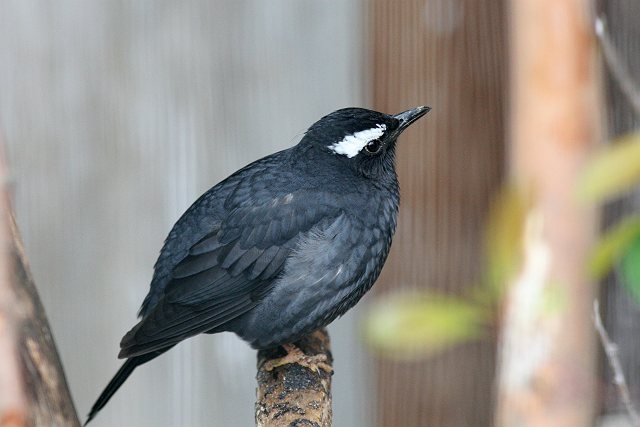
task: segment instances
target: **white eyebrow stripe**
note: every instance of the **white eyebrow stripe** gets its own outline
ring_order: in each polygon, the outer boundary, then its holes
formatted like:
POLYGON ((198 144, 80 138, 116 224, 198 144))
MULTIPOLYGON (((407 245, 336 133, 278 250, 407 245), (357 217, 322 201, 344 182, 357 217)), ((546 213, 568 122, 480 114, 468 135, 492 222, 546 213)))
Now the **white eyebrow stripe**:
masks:
POLYGON ((368 143, 382 136, 386 129, 386 124, 378 124, 374 128, 363 130, 347 136, 340 141, 330 145, 327 147, 337 154, 345 155, 349 158, 356 156, 368 143))

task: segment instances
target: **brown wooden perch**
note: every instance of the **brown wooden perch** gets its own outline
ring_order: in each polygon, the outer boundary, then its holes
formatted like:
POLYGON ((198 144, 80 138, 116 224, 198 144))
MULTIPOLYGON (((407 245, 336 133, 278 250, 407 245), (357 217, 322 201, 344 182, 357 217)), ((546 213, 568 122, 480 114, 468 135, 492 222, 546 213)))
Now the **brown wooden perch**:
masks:
MULTIPOLYGON (((258 352, 258 368, 257 379, 258 385, 255 418, 257 427, 330 427, 332 423, 331 394, 331 379, 332 373, 320 368, 316 369, 310 369, 295 363, 283 365, 268 370, 269 361, 275 361, 286 354, 283 348, 268 350, 262 350, 258 352)), ((327 365, 331 366, 333 361, 330 349, 330 341, 326 329, 319 329, 294 344, 308 356, 325 356, 327 365)))
POLYGON ((0 155, 0 355, 0 427, 47 426, 79 426, 79 422, 43 307, 29 271, 22 245, 13 217, 7 188, 8 176, 3 156, 0 155))

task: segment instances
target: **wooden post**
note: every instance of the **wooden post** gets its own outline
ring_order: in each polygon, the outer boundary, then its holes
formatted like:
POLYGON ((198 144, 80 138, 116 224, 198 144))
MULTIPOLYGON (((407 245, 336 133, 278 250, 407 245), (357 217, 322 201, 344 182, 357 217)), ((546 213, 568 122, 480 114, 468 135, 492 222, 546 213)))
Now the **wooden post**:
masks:
MULTIPOLYGON (((255 418, 257 427, 278 427, 301 426, 332 427, 331 388, 331 374, 321 369, 315 372, 297 364, 289 364, 277 367, 271 371, 267 371, 264 367, 267 361, 281 357, 285 353, 280 353, 278 348, 273 350, 262 350, 258 352, 257 397, 255 418)), ((309 356, 325 355, 328 366, 333 365, 328 332, 323 328, 305 337, 296 343, 297 347, 309 356)))
POLYGON ((586 279, 586 262, 596 229, 596 218, 592 209, 586 207, 576 199, 576 183, 588 156, 602 136, 601 121, 600 76, 597 65, 597 49, 587 0, 513 0, 511 4, 511 80, 512 86, 511 171, 516 184, 531 197, 531 206, 526 218, 522 269, 510 285, 504 316, 500 352, 497 425, 505 427, 561 426, 566 427, 592 425, 595 411, 595 359, 594 334, 591 313, 596 287, 586 279))
POLYGON ((0 153, 0 427, 47 426, 80 426, 43 307, 40 301, 29 271, 23 249, 12 214, 8 191, 9 176, 3 157, 0 153))

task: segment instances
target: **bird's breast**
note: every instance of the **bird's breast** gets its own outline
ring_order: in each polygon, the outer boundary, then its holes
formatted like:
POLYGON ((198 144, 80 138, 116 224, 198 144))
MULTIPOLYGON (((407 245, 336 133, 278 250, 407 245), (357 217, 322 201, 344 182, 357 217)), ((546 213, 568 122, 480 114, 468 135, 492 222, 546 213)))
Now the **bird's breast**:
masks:
POLYGON ((370 288, 378 277, 387 258, 396 224, 397 202, 392 198, 369 198, 359 209, 352 204, 352 209, 344 209, 337 217, 327 218, 312 229, 300 235, 294 248, 286 261, 283 272, 269 293, 252 312, 248 313, 234 331, 257 348, 270 347, 291 341, 329 323, 355 305, 370 288))

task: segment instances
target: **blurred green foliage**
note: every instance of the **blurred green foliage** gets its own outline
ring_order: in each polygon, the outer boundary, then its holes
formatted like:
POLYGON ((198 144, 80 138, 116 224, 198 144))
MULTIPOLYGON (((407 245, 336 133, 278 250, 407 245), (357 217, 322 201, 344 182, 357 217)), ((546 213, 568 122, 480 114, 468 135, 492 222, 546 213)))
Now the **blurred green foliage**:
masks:
POLYGON ((640 235, 639 233, 624 253, 621 259, 621 273, 622 271, 623 282, 633 298, 636 304, 640 305, 640 235))
POLYGON ((500 298, 509 279, 516 273, 522 262, 522 253, 525 217, 529 206, 529 202, 523 191, 514 186, 506 186, 494 201, 490 210, 485 231, 485 242, 484 255, 486 259, 486 269, 484 273, 483 286, 480 287, 482 292, 492 291, 490 294, 492 299, 500 298))
POLYGON ((408 359, 430 355, 451 345, 482 337, 484 327, 490 320, 492 314, 479 305, 459 298, 434 294, 407 294, 396 295, 376 305, 367 324, 366 335, 370 344, 377 350, 384 354, 395 358, 408 359))
POLYGON ((461 297, 429 293, 416 293, 392 296, 373 306, 366 321, 366 338, 370 345, 383 355, 399 359, 407 359, 429 356, 450 346, 477 339, 483 339, 496 322, 497 308, 509 279, 518 271, 522 258, 522 239, 525 215, 528 208, 526 198, 514 187, 505 187, 492 205, 486 227, 484 248, 485 268, 478 284, 469 288, 468 293, 461 297))
MULTIPOLYGON (((493 203, 488 217, 484 252, 485 268, 478 285, 469 288, 467 296, 453 296, 424 293, 393 296, 373 306, 366 323, 366 337, 371 346, 383 355, 401 359, 429 356, 450 346, 485 337, 496 323, 500 305, 507 285, 521 268, 525 218, 530 207, 530 199, 523 190, 507 185, 493 203)), ((621 137, 595 156, 592 162, 588 164, 581 179, 577 184, 577 196, 585 203, 599 205, 627 191, 640 182, 640 132, 621 137)), ((640 305, 640 214, 626 218, 606 231, 595 246, 588 267, 593 279, 601 279, 616 266, 620 266, 623 282, 636 302, 640 305)), ((549 286, 550 293, 541 302, 546 310, 554 310, 566 304, 567 295, 555 292, 565 287, 549 286)))
MULTIPOLYGON (((594 203, 602 203, 628 191, 640 182, 640 131, 622 137, 598 155, 586 169, 582 180, 579 186, 579 193, 583 200, 594 203)), ((595 247, 590 262, 589 269, 594 278, 601 279, 608 274, 619 264, 622 282, 636 303, 640 305, 640 215, 631 215, 613 226, 605 232, 595 247)))
POLYGON ((630 189, 635 184, 640 183, 640 132, 627 135, 619 138, 600 153, 595 158, 586 169, 578 187, 578 193, 582 200, 593 203, 601 203, 611 199, 630 189))
POLYGON ((623 220, 607 231, 597 243, 592 254, 589 265, 589 270, 592 276, 596 279, 601 279, 609 273, 619 259, 620 260, 636 239, 640 238, 640 216, 633 216, 623 220))

